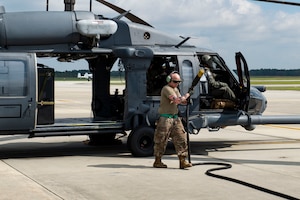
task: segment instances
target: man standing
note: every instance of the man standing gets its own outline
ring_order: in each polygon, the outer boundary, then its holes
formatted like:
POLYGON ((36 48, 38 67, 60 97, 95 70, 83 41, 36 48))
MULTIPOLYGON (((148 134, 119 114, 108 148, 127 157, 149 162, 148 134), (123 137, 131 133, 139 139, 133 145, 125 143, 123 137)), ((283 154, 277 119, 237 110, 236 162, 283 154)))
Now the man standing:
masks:
POLYGON ((180 74, 175 71, 166 77, 166 81, 169 83, 163 87, 161 91, 160 105, 158 111, 160 115, 155 132, 154 139, 154 153, 155 159, 153 167, 158 168, 167 168, 166 164, 162 163, 161 159, 165 151, 168 142, 168 138, 171 137, 177 153, 179 160, 179 168, 182 169, 187 168, 193 165, 185 160, 188 152, 188 148, 186 136, 186 132, 184 128, 180 118, 178 118, 178 104, 187 104, 187 99, 191 94, 187 93, 182 97, 177 87, 181 82, 180 74))

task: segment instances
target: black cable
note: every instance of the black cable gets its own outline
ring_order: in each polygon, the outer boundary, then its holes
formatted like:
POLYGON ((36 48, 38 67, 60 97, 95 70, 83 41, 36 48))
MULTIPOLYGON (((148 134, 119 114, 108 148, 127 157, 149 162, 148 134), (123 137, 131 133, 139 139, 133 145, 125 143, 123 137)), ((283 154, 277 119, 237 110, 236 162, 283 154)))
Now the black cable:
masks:
MULTIPOLYGON (((193 166, 202 165, 218 165, 223 167, 220 167, 214 168, 207 170, 205 174, 212 177, 221 179, 233 182, 248 187, 267 193, 280 197, 291 200, 298 200, 300 199, 286 194, 285 194, 255 185, 247 182, 232 178, 212 173, 214 171, 228 169, 232 168, 232 165, 228 163, 212 162, 206 162, 202 163, 192 163, 193 166)), ((185 129, 187 133, 186 138, 187 136, 188 150, 188 158, 190 164, 191 162, 191 153, 189 133, 188 125, 189 123, 189 111, 190 113, 189 106, 191 102, 190 103, 190 98, 188 98, 188 100, 186 108, 186 116, 185 129)), ((201 76, 199 74, 199 78, 197 81, 197 76, 194 80, 192 86, 190 90, 192 90, 194 87, 198 82, 201 76)), ((251 121, 249 121, 249 124, 251 124, 251 121)), ((251 120, 251 118, 248 119, 251 120)))
POLYGON ((300 199, 286 194, 285 194, 275 191, 262 187, 252 184, 247 182, 232 178, 212 173, 214 171, 222 170, 226 169, 230 169, 232 166, 233 165, 226 163, 210 162, 207 162, 203 163, 193 163, 193 166, 202 165, 220 165, 224 167, 221 167, 214 168, 207 170, 205 174, 209 176, 225 180, 229 181, 242 185, 267 193, 280 197, 291 200, 298 200, 300 199))

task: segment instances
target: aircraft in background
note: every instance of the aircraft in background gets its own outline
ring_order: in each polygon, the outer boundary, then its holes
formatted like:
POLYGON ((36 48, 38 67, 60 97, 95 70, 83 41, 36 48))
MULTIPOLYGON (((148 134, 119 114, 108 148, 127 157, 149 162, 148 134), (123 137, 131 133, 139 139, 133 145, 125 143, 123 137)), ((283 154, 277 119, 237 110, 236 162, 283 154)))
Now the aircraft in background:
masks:
POLYGON ((87 73, 87 72, 83 75, 80 73, 78 73, 77 78, 82 79, 87 79, 89 81, 93 79, 93 74, 91 73, 87 73))

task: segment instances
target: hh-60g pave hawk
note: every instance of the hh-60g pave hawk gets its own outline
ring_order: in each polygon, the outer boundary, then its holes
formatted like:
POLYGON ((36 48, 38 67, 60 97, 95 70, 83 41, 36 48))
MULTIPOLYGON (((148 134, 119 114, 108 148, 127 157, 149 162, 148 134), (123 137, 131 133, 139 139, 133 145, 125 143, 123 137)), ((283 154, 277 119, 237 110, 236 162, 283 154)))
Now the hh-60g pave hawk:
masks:
POLYGON ((108 19, 88 11, 74 11, 75 0, 65 0, 65 11, 6 12, 4 6, 0 7, 0 110, 0 134, 27 134, 31 137, 60 136, 71 135, 89 135, 91 141, 101 140, 105 142, 114 138, 116 134, 131 130, 128 140, 128 146, 133 156, 148 156, 153 154, 153 137, 159 102, 160 90, 166 83, 166 76, 173 71, 178 71, 185 81, 179 86, 181 91, 187 91, 193 89, 192 102, 188 109, 180 106, 180 111, 189 133, 198 133, 201 128, 208 128, 215 131, 224 126, 240 125, 249 130, 253 130, 255 124, 291 124, 300 123, 300 116, 261 116, 266 107, 267 101, 263 95, 264 87, 251 87, 248 67, 246 61, 240 52, 236 53, 237 73, 229 69, 220 55, 213 51, 196 47, 187 43, 188 38, 172 37, 155 29, 148 23, 128 12, 103 0, 96 0, 120 13, 119 17, 108 19), (53 69, 36 65, 36 57, 56 57, 60 61, 68 61, 82 59, 87 59, 92 76, 92 105, 93 119, 80 125, 56 123, 54 118, 53 69), (215 100, 207 89, 207 81, 200 79, 202 74, 199 66, 204 55, 209 55, 215 73, 219 79, 228 84, 235 94, 238 100, 234 109, 218 108, 211 106, 215 100), (125 70, 125 88, 122 94, 110 94, 110 72, 117 59, 122 64, 125 70), (131 22, 122 21, 122 17, 127 17, 131 22))

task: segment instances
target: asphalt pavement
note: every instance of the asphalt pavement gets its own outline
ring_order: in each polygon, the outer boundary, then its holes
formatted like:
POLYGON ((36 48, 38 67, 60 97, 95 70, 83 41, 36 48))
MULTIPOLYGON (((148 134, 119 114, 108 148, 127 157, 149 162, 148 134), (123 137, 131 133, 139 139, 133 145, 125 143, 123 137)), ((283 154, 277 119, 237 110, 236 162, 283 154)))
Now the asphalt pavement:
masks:
MULTIPOLYGON (((250 132, 239 126, 227 127, 217 132, 211 132, 202 129, 198 135, 190 135, 191 143, 191 160, 196 166, 183 170, 179 169, 179 162, 172 144, 169 145, 162 161, 168 165, 167 169, 152 168, 154 157, 132 157, 126 146, 127 137, 120 138, 121 143, 115 145, 93 146, 87 144, 88 136, 35 138, 29 139, 24 135, 16 135, 0 136, 0 186, 1 190, 0 199, 30 200, 41 199, 57 200, 62 199, 69 200, 96 199, 102 200, 110 199, 127 200, 131 199, 150 200, 170 200, 200 199, 204 200, 231 199, 255 200, 260 199, 300 199, 300 125, 262 125, 250 132), (224 162, 232 168, 214 171, 212 169, 223 167, 224 162)), ((56 82, 56 108, 55 113, 57 117, 91 117, 90 106, 91 82, 56 82)), ((267 91, 265 94, 268 99, 268 106, 265 115, 281 115, 300 114, 300 92, 292 91, 267 91)))

